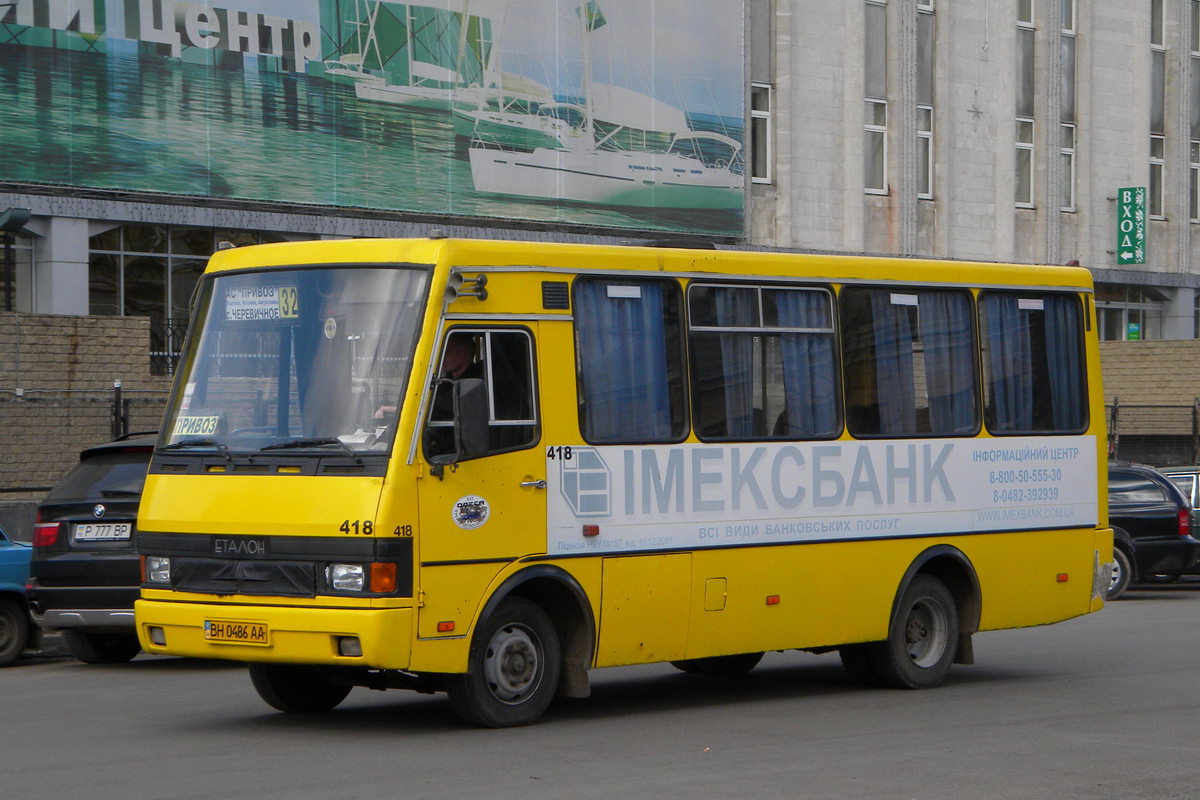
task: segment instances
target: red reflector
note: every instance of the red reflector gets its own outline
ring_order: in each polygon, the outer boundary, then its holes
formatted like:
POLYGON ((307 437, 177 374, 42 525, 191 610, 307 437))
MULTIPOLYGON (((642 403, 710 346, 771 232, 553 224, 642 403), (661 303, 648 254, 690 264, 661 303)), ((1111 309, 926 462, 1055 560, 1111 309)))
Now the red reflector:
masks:
POLYGON ((36 522, 34 526, 33 547, 48 547, 56 544, 62 527, 62 523, 55 522, 49 523, 36 522))
POLYGON ((600 532, 600 526, 593 524, 586 524, 582 526, 582 535, 586 537, 597 536, 600 532))
POLYGON ((766 604, 770 606, 771 605, 776 605, 780 604, 781 599, 779 595, 771 595, 766 597, 766 604))
POLYGON ((1068 574, 1064 573, 1057 574, 1057 582, 1062 583, 1068 582, 1069 578, 1068 574))
POLYGON ((437 631, 440 633, 454 632, 456 626, 455 622, 451 621, 443 621, 437 623, 437 631))

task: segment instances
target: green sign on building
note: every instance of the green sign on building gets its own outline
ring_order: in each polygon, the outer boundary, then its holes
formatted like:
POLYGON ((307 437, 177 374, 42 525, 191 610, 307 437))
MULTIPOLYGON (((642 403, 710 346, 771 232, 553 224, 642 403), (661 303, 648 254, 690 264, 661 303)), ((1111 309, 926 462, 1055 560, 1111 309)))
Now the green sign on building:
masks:
POLYGON ((1128 187, 1118 189, 1117 204, 1117 243, 1116 252, 1118 265, 1146 263, 1146 187, 1128 187))

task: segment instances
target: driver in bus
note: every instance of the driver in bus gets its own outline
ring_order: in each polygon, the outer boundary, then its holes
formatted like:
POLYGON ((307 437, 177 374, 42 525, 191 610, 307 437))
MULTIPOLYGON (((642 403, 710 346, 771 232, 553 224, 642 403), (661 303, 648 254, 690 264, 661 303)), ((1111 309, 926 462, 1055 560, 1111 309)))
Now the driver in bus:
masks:
MULTIPOLYGON (((475 346, 472 336, 465 334, 454 334, 448 338, 438 378, 453 380, 483 377, 482 364, 475 360, 475 346)), ((449 388, 441 384, 436 391, 431 419, 442 420, 449 420, 453 418, 452 396, 449 388)), ((380 424, 387 424, 396 413, 396 405, 382 405, 374 414, 374 419, 386 421, 380 424)))

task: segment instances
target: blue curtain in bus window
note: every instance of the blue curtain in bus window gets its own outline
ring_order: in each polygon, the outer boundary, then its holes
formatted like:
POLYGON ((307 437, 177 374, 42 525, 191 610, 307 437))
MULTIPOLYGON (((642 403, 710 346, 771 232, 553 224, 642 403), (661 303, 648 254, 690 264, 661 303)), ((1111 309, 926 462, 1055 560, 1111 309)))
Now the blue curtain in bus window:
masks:
POLYGON ((970 300, 966 294, 947 292, 921 292, 919 303, 919 329, 924 348, 926 381, 929 402, 930 432, 941 434, 964 434, 973 432, 976 426, 974 343, 972 333, 970 300))
POLYGON ((984 295, 984 304, 987 332, 990 391, 992 411, 991 428, 995 431, 1027 431, 1033 429, 1033 387, 1031 339, 1026 312, 1022 312, 1016 295, 995 293, 984 295))
MULTIPOLYGON (((734 438, 749 438, 755 434, 754 425, 753 335, 746 333, 720 333, 719 337, 723 368, 726 430, 726 436, 734 438)), ((724 327, 752 327, 758 324, 758 295, 753 289, 713 288, 718 325, 724 327)))
POLYGON ((1046 344, 1052 413, 1052 425, 1055 430, 1070 431, 1082 429, 1084 423, 1083 410, 1083 371, 1080 332, 1079 304, 1074 296, 1047 296, 1044 301, 1046 344))
POLYGON ((632 285, 580 279, 576 284, 575 301, 585 439, 592 442, 664 441, 673 439, 668 377, 663 285, 655 281, 632 285))
POLYGON ((909 313, 911 306, 894 303, 890 291, 872 291, 871 299, 877 390, 880 420, 879 434, 911 434, 916 432, 916 416, 913 367, 913 344, 909 313))
MULTIPOLYGON (((833 335, 820 333, 785 333, 780 336, 785 400, 786 429, 774 431, 775 435, 795 437, 814 437, 832 434, 839 425, 837 410, 833 335)), ((818 292, 780 291, 774 292, 780 327, 797 328, 831 328, 828 295, 818 292)))

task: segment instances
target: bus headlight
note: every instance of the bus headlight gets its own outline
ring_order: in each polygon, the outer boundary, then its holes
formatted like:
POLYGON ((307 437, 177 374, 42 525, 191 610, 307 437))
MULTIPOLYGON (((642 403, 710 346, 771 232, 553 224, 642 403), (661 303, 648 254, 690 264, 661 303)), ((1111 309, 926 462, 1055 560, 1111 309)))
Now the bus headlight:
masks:
POLYGON ((365 588, 365 575, 364 564, 329 564, 326 568, 326 580, 331 589, 338 591, 345 591, 362 592, 365 588))
POLYGON ((170 557, 146 556, 144 562, 144 568, 145 580, 147 584, 170 585, 170 557))

